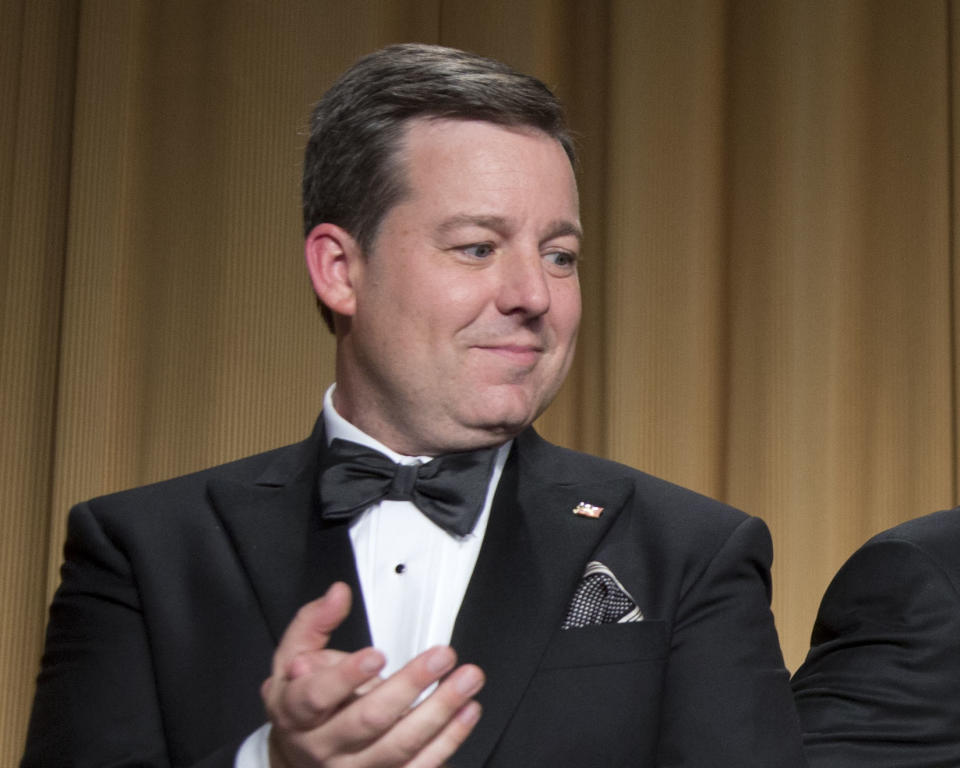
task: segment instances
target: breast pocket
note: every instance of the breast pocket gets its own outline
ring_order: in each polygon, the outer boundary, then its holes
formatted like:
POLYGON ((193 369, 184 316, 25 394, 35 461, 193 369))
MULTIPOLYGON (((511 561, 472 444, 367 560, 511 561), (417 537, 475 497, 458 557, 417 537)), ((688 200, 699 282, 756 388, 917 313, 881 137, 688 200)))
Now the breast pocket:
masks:
POLYGON ((645 620, 637 622, 621 624, 603 624, 557 631, 550 643, 540 666, 541 670, 588 666, 608 665, 661 660, 666 657, 669 646, 665 621, 645 620))
POLYGON ((663 621, 646 620, 627 624, 610 624, 556 631, 497 751, 506 758, 504 765, 557 766, 601 766, 608 768, 624 766, 653 765, 655 760, 664 671, 669 647, 668 629, 663 621))

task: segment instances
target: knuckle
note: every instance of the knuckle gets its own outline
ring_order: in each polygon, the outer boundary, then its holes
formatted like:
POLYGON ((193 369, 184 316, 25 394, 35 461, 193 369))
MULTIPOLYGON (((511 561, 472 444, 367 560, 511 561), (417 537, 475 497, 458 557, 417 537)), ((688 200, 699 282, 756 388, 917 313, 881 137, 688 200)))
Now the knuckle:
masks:
POLYGON ((405 761, 409 761, 418 755, 425 745, 426 739, 421 736, 416 738, 412 735, 406 735, 400 739, 396 749, 405 761))
POLYGON ((385 757, 386 763, 390 765, 407 765, 417 758, 424 744, 417 741, 407 734, 406 736, 399 736, 391 741, 389 751, 385 757))
POLYGON ((314 718, 322 720, 329 714, 330 708, 330 704, 324 691, 318 686, 307 686, 302 701, 302 708, 307 715, 314 718))
POLYGON ((273 728, 279 732, 289 732, 294 730, 296 725, 291 713, 281 708, 274 707, 268 709, 267 716, 273 728))
POLYGON ((304 730, 315 727, 325 720, 329 711, 329 704, 320 692, 311 686, 298 686, 288 685, 275 700, 267 704, 267 716, 275 727, 288 731, 304 730))
POLYGON ((358 715, 359 726, 367 733, 378 734, 387 730, 395 723, 397 718, 392 713, 381 708, 369 706, 365 706, 360 708, 358 715))

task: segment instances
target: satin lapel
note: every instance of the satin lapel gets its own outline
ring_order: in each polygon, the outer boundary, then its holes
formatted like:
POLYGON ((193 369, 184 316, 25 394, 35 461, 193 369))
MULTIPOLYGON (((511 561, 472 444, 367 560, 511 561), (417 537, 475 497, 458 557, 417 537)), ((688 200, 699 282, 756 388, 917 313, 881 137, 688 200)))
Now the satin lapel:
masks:
POLYGON ((274 466, 253 482, 210 482, 210 492, 213 503, 236 549, 275 641, 279 640, 298 609, 304 604, 321 596, 334 581, 341 580, 350 585, 354 598, 350 613, 331 638, 330 647, 348 651, 370 645, 370 636, 347 526, 322 524, 317 510, 316 485, 317 450, 310 450, 299 467, 274 466))
POLYGON ((625 481, 603 482, 552 482, 527 469, 514 450, 501 479, 482 548, 455 626, 452 642, 462 662, 476 663, 487 673, 487 683, 476 699, 483 705, 483 717, 451 763, 458 768, 478 768, 485 763, 507 725, 553 633, 558 630, 587 560, 629 497, 631 484, 625 481), (602 516, 596 520, 572 514, 572 509, 582 501, 605 507, 602 516))

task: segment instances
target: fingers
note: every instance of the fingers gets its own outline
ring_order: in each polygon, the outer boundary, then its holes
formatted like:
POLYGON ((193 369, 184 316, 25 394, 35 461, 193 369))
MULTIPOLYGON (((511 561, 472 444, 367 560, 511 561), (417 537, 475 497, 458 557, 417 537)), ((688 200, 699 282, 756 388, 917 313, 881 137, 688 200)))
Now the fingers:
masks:
POLYGON ((481 707, 476 701, 470 701, 459 710, 456 715, 431 742, 426 745, 412 760, 408 761, 406 768, 433 768, 444 765, 446 760, 453 756, 456 751, 465 740, 479 720, 481 715, 481 707))
POLYGON ((482 671, 474 665, 463 665, 450 674, 432 694, 396 723, 389 736, 369 749, 376 765, 402 765, 412 768, 433 768, 441 765, 454 754, 473 729, 481 715, 480 705, 472 699, 486 682, 482 671))
POLYGON ((483 672, 475 665, 465 665, 449 673, 455 663, 455 655, 449 647, 436 647, 425 652, 367 694, 356 700, 306 737, 303 746, 316 758, 334 765, 338 755, 353 755, 353 764, 367 766, 401 766, 417 760, 416 765, 439 766, 455 751, 471 731, 479 718, 480 706, 470 700, 484 684, 483 672), (448 675, 426 699, 411 709, 422 692, 444 677, 448 675))
POLYGON ((276 766, 385 767, 436 768, 444 763, 466 739, 480 717, 480 707, 473 699, 484 683, 484 675, 478 667, 468 664, 455 669, 456 655, 450 647, 440 646, 426 650, 385 681, 377 676, 385 664, 383 654, 371 647, 350 654, 326 648, 330 635, 350 610, 350 589, 338 582, 321 598, 303 607, 286 631, 275 654, 271 678, 264 683, 262 694, 272 727, 270 739, 271 760, 276 766), (434 685, 434 691, 417 703, 434 685))
POLYGON ((369 648, 350 654, 325 648, 331 633, 348 614, 350 606, 350 589, 340 582, 332 585, 324 596, 302 607, 286 631, 274 655, 272 675, 263 685, 261 692, 269 719, 277 727, 284 730, 308 730, 317 727, 353 698, 358 687, 369 683, 383 667, 385 659, 379 651, 369 648))
POLYGON ((313 652, 325 648, 331 633, 346 617, 350 611, 351 597, 349 586, 341 582, 336 582, 330 586, 324 596, 301 607, 294 619, 286 630, 273 658, 273 677, 288 677, 291 672, 298 672, 296 665, 292 671, 290 666, 300 654, 313 652))
MULTIPOLYGON (((331 727, 327 733, 321 734, 326 746, 334 752, 354 752, 365 748, 391 728, 406 715, 422 693, 452 669, 456 662, 456 655, 450 647, 439 646, 429 649, 418 656, 396 673, 343 711, 330 723, 331 727)), ((421 722, 426 718, 418 712, 419 717, 413 722, 421 722)), ((454 711, 467 700, 454 704, 454 711)))
POLYGON ((275 726, 285 730, 308 731, 321 725, 354 699, 358 689, 371 681, 384 666, 385 660, 380 652, 370 647, 351 654, 340 654, 340 660, 332 666, 318 666, 276 687, 276 696, 272 688, 267 703, 268 714, 275 726))

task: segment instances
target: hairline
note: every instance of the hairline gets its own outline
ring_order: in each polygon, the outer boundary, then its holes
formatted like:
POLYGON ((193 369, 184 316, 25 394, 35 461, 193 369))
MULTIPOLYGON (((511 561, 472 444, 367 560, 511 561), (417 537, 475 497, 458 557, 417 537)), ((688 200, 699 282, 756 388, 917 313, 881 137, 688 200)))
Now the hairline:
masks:
MULTIPOLYGON (((574 182, 576 186, 576 159, 572 145, 568 147, 558 136, 530 122, 519 121, 509 122, 452 114, 424 112, 403 119, 400 124, 401 131, 392 145, 391 150, 385 161, 385 165, 397 183, 398 194, 390 205, 383 209, 368 233, 357 238, 362 254, 372 251, 377 240, 382 223, 393 209, 409 199, 412 192, 409 182, 409 165, 407 159, 407 143, 410 132, 416 124, 445 121, 464 123, 482 123, 521 133, 540 136, 553 141, 561 147, 574 175, 574 182)), ((580 243, 584 237, 579 223, 567 222, 570 226, 556 227, 559 234, 569 234, 575 236, 580 243)), ((466 215, 467 219, 491 218, 466 215)))

